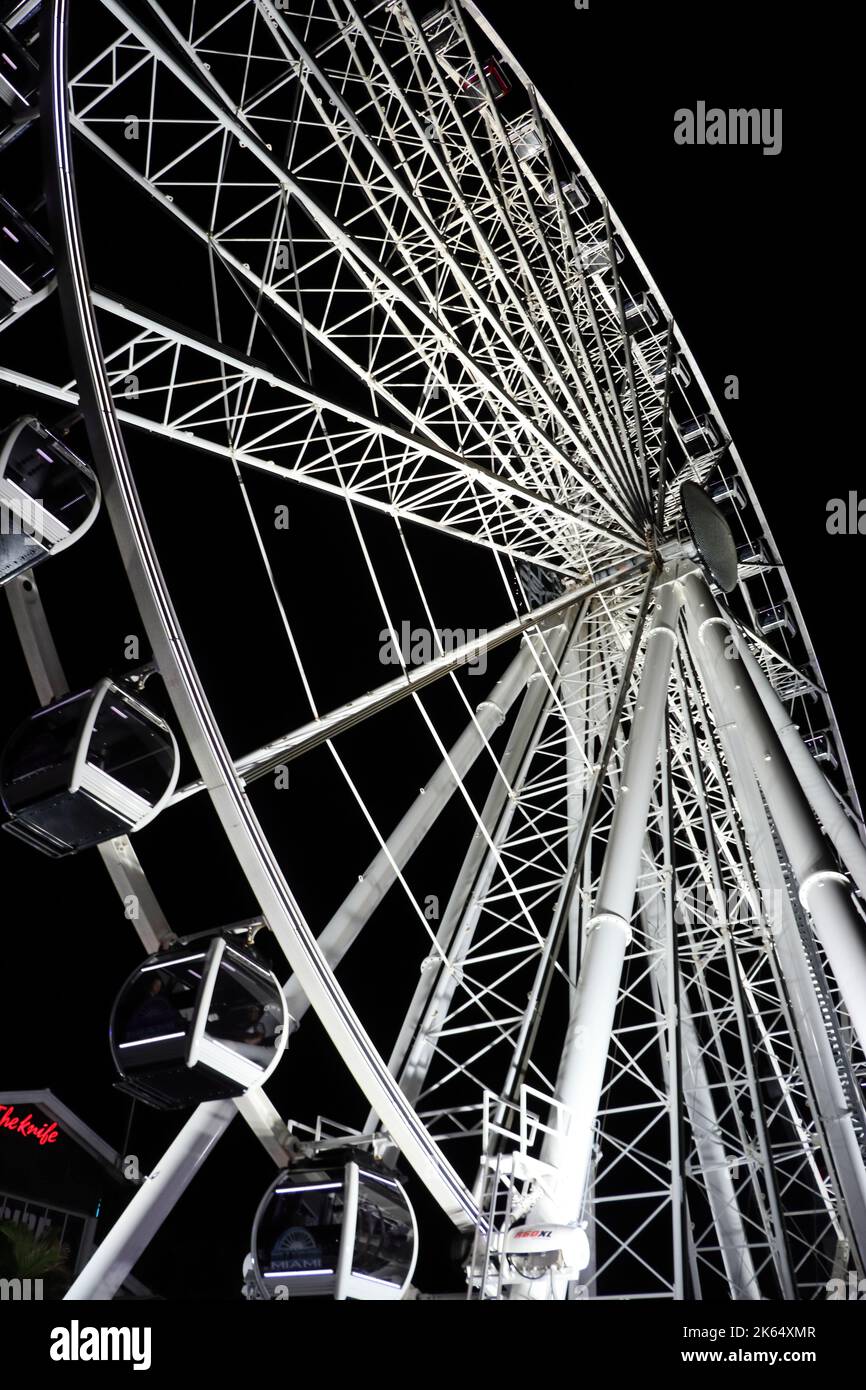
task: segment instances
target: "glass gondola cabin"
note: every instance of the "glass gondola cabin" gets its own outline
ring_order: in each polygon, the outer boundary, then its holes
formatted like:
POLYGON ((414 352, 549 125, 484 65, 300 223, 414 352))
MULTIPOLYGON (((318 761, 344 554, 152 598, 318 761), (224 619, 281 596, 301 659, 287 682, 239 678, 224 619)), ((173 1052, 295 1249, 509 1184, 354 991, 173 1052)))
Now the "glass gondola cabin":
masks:
POLYGON ((334 1154, 301 1164, 281 1174, 265 1195, 256 1217, 252 1240, 253 1269, 262 1297, 269 1299, 318 1296, 342 1300, 399 1300, 412 1282, 417 1255, 417 1224, 404 1188, 392 1171, 377 1165, 369 1157, 355 1154, 340 1162, 334 1154))
POLYGON ((39 66, 25 45, 26 40, 33 37, 32 20, 29 25, 23 11, 36 8, 18 5, 0 26, 0 102, 8 108, 11 115, 18 119, 29 114, 36 104, 39 84, 39 66))
POLYGON ((66 855, 140 829, 158 814, 175 789, 179 770, 179 750, 171 727, 139 701, 107 677, 94 688, 62 699, 33 715, 10 737, 0 759, 0 797, 7 819, 3 828, 52 857, 66 855))
POLYGON ((71 545, 85 533, 93 523, 100 506, 100 490, 96 477, 88 466, 34 417, 28 416, 16 421, 0 440, 0 586, 38 564, 52 553, 71 545))
POLYGON ((486 92, 497 103, 503 100, 512 90, 510 82, 495 58, 491 57, 482 66, 480 79, 477 71, 473 71, 463 82, 462 89, 475 105, 486 106, 486 92))
POLYGON ((224 934, 187 939, 145 960, 130 976, 117 998, 111 1019, 110 1040, 114 1063, 121 1077, 119 1088, 162 1110, 190 1106, 206 1101, 236 1097, 264 1083, 278 1064, 286 1045, 289 1029, 285 998, 278 980, 249 945, 224 934))
POLYGON ((35 227, 18 213, 9 201, 0 194, 0 314, 4 315, 46 285, 54 271, 54 262, 50 246, 35 227))

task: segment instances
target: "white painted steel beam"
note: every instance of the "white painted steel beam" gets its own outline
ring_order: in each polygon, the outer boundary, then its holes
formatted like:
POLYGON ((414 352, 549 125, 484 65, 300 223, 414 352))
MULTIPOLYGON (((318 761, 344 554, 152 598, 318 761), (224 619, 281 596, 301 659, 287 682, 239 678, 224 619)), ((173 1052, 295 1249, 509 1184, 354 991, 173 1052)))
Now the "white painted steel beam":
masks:
MULTIPOLYGON (((408 669, 393 680, 299 727, 283 737, 238 759, 235 765, 237 773, 248 783, 285 761, 295 758, 397 702, 421 690, 434 681, 457 670, 497 647, 564 613, 582 598, 618 585, 629 575, 647 568, 648 562, 634 561, 599 574, 593 584, 571 587, 561 596, 506 624, 440 655, 417 667, 408 669)), ((177 802, 203 789, 204 782, 198 781, 178 790, 171 800, 177 802)))
POLYGON ((866 900, 866 849, 853 822, 845 813, 839 800, 792 719, 754 655, 745 636, 734 621, 729 621, 729 628, 741 658, 769 719, 784 747, 796 777, 814 813, 855 882, 862 897, 866 900))
POLYGON ((143 1182, 123 1212, 64 1296, 64 1301, 107 1301, 112 1299, 159 1228, 237 1113, 236 1105, 231 1101, 216 1101, 199 1106, 186 1123, 163 1157, 143 1182))
MULTIPOLYGON (((440 960, 430 959, 430 969, 423 971, 389 1062, 407 1097, 416 1102, 423 1090, 435 1049, 435 1032, 447 1015, 457 986, 460 964, 470 949, 496 866, 498 853, 511 825, 519 796, 556 690, 539 675, 528 690, 500 765, 504 776, 495 778, 480 816, 489 834, 489 841, 479 834, 473 837, 446 907, 435 942, 440 960)), ((550 656, 557 663, 568 635, 568 624, 563 624, 549 639, 550 656)))
MULTIPOLYGON (((469 723, 364 873, 318 937, 319 946, 331 967, 336 969, 389 889, 457 790, 458 782, 466 777, 496 729, 504 720, 540 663, 544 665, 544 649, 540 639, 534 639, 540 649, 537 655, 533 651, 533 638, 527 635, 513 661, 487 697, 477 708, 475 720, 469 723)), ((284 987, 289 1014, 298 1022, 308 1008, 308 1002, 293 976, 284 987)))
POLYGON ((683 599, 681 580, 670 570, 659 581, 655 620, 650 631, 614 815, 556 1085, 555 1100, 565 1108, 559 1131, 546 1137, 542 1158, 553 1166, 555 1176, 545 1180, 532 1220, 572 1226, 579 1220, 591 1162, 593 1139, 625 953, 631 937, 631 925, 645 832, 656 773, 672 659, 677 640, 677 619, 683 599))
MULTIPOLYGON (((650 936, 659 945, 659 957, 654 971, 658 998, 668 1014, 668 1056, 665 1063, 669 1078, 680 1069, 682 1096, 700 1169, 695 1177, 703 1183, 731 1297, 734 1301, 755 1301, 761 1298, 760 1287, 732 1173, 731 1156, 727 1153, 714 1096, 693 1018, 687 1008, 683 1008, 673 976, 672 944, 676 928, 672 911, 663 911, 655 890, 640 893, 642 914, 650 936), (681 1056, 678 1060, 673 1054, 678 1032, 681 1056)), ((679 1128, 679 1113, 671 1113, 672 1128, 679 1128)), ((679 1174, 673 1170, 674 1199, 679 1185, 679 1174)), ((675 1158, 678 1133, 672 1147, 675 1158)), ((672 1109, 676 1099, 672 1092, 672 1109)))
POLYGON ((728 624, 702 577, 694 571, 685 582, 691 647, 701 670, 707 670, 723 704, 717 714, 720 723, 732 725, 746 749, 799 885, 800 900, 812 918, 859 1039, 866 1046, 866 927, 854 904, 849 881, 840 873, 826 848, 807 797, 793 771, 783 745, 742 661, 728 658, 727 644, 728 624))
MULTIPOLYGON (((762 913, 772 934, 779 965, 798 1031, 796 1043, 814 1105, 815 1119, 839 1203, 839 1217, 862 1268, 866 1273, 866 1168, 854 1125, 854 1119, 844 1091, 812 975, 789 898, 765 802, 748 749, 732 724, 720 721, 717 730, 736 802, 736 815, 740 818, 764 905, 762 913)), ((702 673, 711 705, 721 709, 721 698, 709 670, 702 673)))

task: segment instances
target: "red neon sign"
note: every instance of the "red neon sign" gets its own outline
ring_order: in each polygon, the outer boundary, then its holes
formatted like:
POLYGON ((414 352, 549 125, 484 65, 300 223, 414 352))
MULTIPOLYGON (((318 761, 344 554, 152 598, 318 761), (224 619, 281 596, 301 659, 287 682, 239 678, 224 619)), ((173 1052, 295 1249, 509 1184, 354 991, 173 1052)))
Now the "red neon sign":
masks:
POLYGON ((59 1131, 55 1122, 45 1123, 39 1125, 33 1121, 32 1112, 22 1117, 16 1115, 13 1106, 0 1106, 0 1129, 8 1129, 24 1136, 29 1136, 38 1140, 40 1146, 56 1142, 59 1136, 59 1131))

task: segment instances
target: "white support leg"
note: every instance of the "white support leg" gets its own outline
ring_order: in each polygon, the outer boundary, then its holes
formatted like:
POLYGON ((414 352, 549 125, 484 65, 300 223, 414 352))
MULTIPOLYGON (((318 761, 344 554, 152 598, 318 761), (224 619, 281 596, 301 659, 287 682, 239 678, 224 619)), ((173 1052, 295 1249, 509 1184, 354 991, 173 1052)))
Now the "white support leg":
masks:
MULTIPOLYGON (((762 914, 771 930, 780 968, 796 1024, 802 1065, 820 1122, 826 1162, 841 1200, 840 1215, 850 1242, 862 1265, 866 1246, 866 1172, 849 1103, 846 1098, 807 959, 783 876, 765 804, 748 751, 732 725, 717 729, 736 800, 736 808, 754 866, 756 882, 765 904, 762 914)), ((721 704, 711 680, 705 678, 708 695, 715 708, 721 704)))
POLYGON ((108 1301, 112 1299, 169 1212, 179 1199, 237 1112, 234 1102, 225 1100, 205 1104, 198 1107, 129 1203, 120 1217, 66 1293, 65 1301, 108 1301))
MULTIPOLYGON (((659 944, 659 956, 653 975, 660 1009, 677 1010, 680 1037, 682 1098, 732 1300, 739 1301, 760 1301, 760 1288, 722 1130, 719 1124, 716 1104, 692 1014, 676 999, 670 944, 675 925, 654 891, 641 891, 641 908, 649 936, 659 944)), ((669 1029, 665 1066, 673 1104, 677 1103, 675 1042, 669 1029)), ((676 1202, 679 1171, 672 1152, 672 1197, 676 1202)), ((675 1279, 675 1297, 682 1298, 682 1269, 675 1279)))
POLYGON ((532 1220, 559 1225, 575 1225, 579 1219, 592 1155, 593 1133, 600 1099, 623 963, 631 932, 630 926, 657 763, 672 659, 677 639, 676 624, 683 599, 682 586, 675 573, 667 572, 659 583, 655 622, 650 632, 623 771, 621 788, 613 819, 599 887, 557 1081, 556 1100, 567 1108, 560 1132, 547 1136, 542 1158, 554 1168, 555 1175, 544 1180, 542 1192, 532 1214, 532 1220))
POLYGON ((695 571, 685 581, 689 630, 696 659, 720 698, 724 709, 716 711, 719 723, 733 723, 738 738, 742 740, 780 836, 799 887, 800 901, 812 918, 859 1039, 866 1045, 866 929, 853 901, 850 883, 838 870, 826 848, 808 800, 790 765, 786 752, 742 661, 728 659, 726 638, 730 630, 703 578, 695 571))
POLYGON ((731 623, 730 628, 738 651, 764 708, 786 752, 795 775, 814 813, 852 877, 861 895, 866 899, 866 849, 851 819, 846 815, 840 802, 779 697, 752 652, 744 636, 735 625, 731 623))
MULTIPOLYGON (((589 724, 590 674, 586 653, 572 644, 567 652, 563 664, 561 686, 563 708, 571 735, 566 742, 568 841, 568 863, 572 862, 576 854, 587 797, 589 781, 586 747, 589 724)), ((580 893, 573 893, 568 910, 568 971, 570 979, 576 982, 579 970, 579 958, 582 946, 581 935, 582 900, 580 893)), ((576 983, 570 996, 573 1005, 576 983)))
POLYGON ((682 1020, 683 1092, 693 1138, 732 1299, 736 1301, 760 1301, 760 1288, 731 1170, 731 1164, 717 1121, 715 1104, 697 1033, 690 1014, 685 1014, 682 1020))

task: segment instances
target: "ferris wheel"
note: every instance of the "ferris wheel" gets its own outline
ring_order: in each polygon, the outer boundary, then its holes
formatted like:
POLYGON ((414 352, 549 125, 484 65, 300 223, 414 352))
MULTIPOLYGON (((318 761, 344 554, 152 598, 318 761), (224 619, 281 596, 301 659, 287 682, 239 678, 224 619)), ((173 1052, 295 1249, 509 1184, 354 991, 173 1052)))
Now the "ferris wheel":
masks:
POLYGON ((454 1226, 468 1299, 824 1299, 830 1278, 866 1272, 866 853, 862 815, 840 733, 803 618, 757 496, 701 372, 639 254, 558 117, 474 0, 377 0, 101 0, 14 4, 5 19, 1 153, 43 149, 48 217, 6 196, 9 246, 0 245, 0 378, 26 401, 0 452, 0 512, 25 524, 0 549, 0 570, 42 708, 10 741, 0 772, 4 809, 21 855, 99 849, 148 954, 118 1000, 111 1046, 124 1085, 151 1103, 189 1108, 176 1140, 72 1287, 73 1298, 111 1296, 238 1110, 282 1172, 261 1206, 251 1193, 250 1296, 408 1297, 425 1234, 406 1193, 420 1183, 454 1226), (85 535, 101 505, 109 515, 153 659, 70 697, 37 589, 38 564, 85 535), (258 914, 200 941, 172 930, 128 836, 185 808, 216 818, 258 914), (229 721, 219 671, 191 637, 233 545, 275 637, 268 678, 285 692, 285 723, 258 720, 253 701, 229 721), (313 1011, 366 1099, 363 1126, 288 1123, 264 1092, 313 1011), (347 891, 328 916, 297 888, 298 861, 273 809, 274 787, 313 757, 330 778, 308 833, 328 837, 331 814, 358 827, 334 854, 347 891), (316 576, 292 573, 280 535, 337 535, 327 550, 347 602, 363 589, 377 615, 365 635, 343 633, 315 607, 316 576), (400 939, 377 942, 364 986, 343 983, 387 904, 400 898, 400 939), (194 534, 185 469, 209 481, 222 544, 194 534), (61 307, 71 376, 46 377, 43 327, 61 307), (413 867, 433 842, 448 890, 433 896, 413 867), (390 801, 390 763, 411 765, 417 795, 390 801), (118 194, 131 213, 121 228, 92 229, 118 194), (251 944, 264 931, 287 962, 275 971, 251 944), (166 718, 149 706, 150 680, 162 678, 171 703, 166 718), (87 444, 74 451, 61 424, 83 418, 87 444), (194 586, 177 578, 183 545, 194 586))

